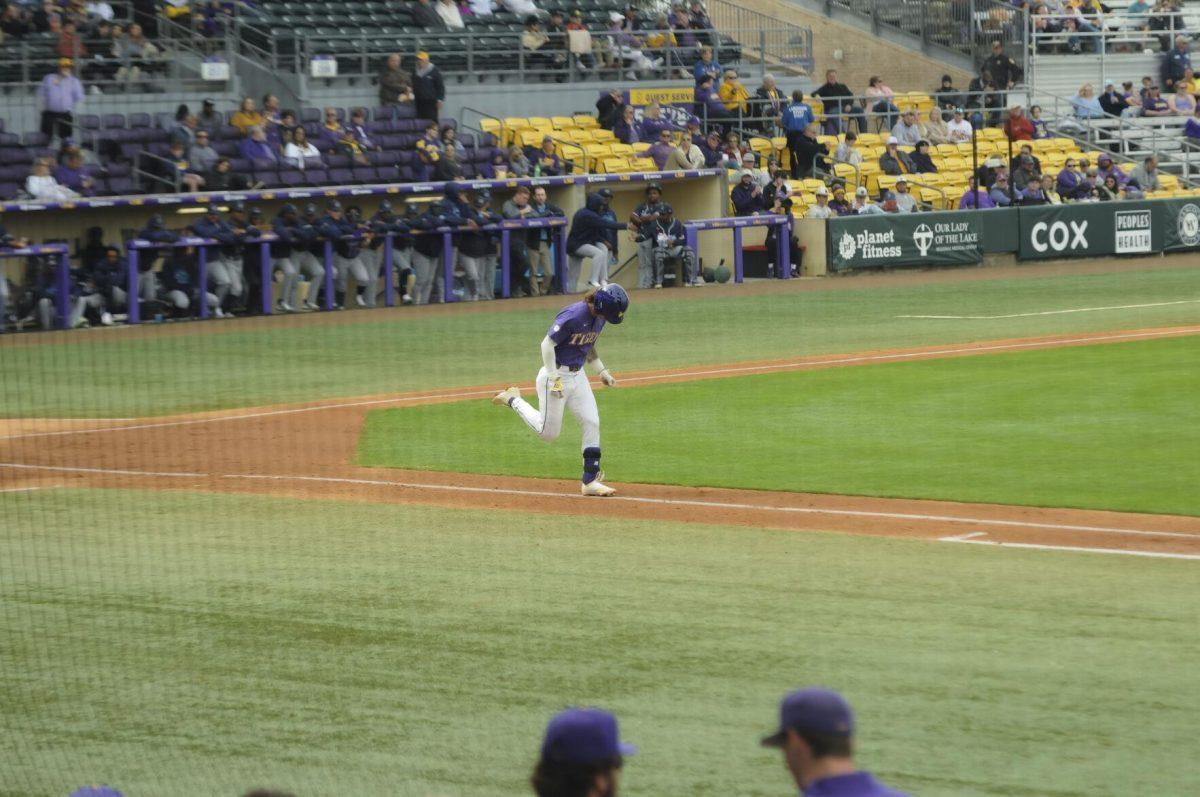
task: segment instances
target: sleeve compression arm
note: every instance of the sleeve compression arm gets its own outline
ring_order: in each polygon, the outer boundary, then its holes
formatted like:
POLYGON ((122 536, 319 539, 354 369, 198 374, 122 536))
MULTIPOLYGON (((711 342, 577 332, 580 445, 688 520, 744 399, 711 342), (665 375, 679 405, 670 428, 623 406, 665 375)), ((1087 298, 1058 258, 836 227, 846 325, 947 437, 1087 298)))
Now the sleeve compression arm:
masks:
POLYGON ((594 349, 593 349, 587 353, 587 363, 593 374, 600 375, 607 370, 594 349))
POLYGON ((541 343, 540 347, 543 364, 548 374, 553 374, 557 369, 557 364, 555 354, 555 344, 548 335, 546 336, 541 343))

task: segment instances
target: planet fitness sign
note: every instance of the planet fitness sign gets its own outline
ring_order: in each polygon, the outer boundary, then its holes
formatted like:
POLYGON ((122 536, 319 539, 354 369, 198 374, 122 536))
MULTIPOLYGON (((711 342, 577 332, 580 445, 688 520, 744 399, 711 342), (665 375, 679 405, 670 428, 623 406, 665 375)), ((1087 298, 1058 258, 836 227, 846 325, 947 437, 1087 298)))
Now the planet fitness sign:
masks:
POLYGON ((962 265, 980 263, 982 258, 979 212, 962 211, 913 214, 897 214, 837 217, 826 222, 828 266, 834 271, 887 266, 920 265, 962 265))

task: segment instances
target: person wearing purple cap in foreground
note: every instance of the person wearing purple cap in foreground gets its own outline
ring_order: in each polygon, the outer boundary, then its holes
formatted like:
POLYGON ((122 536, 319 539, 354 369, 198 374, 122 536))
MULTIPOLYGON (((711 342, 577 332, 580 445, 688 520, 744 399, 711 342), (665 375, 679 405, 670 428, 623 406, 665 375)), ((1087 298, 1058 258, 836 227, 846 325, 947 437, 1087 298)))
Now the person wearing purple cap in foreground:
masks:
POLYGON ((781 748, 784 752, 785 764, 800 788, 802 797, 908 797, 904 793, 888 788, 868 772, 857 770, 853 759, 854 717, 850 706, 842 696, 832 690, 810 687, 790 693, 781 701, 779 730, 762 740, 762 746, 781 748))
POLYGON ((538 797, 615 797, 624 758, 637 752, 635 747, 620 741, 617 720, 611 713, 595 708, 567 709, 554 716, 546 728, 540 756, 531 778, 532 788, 538 797))

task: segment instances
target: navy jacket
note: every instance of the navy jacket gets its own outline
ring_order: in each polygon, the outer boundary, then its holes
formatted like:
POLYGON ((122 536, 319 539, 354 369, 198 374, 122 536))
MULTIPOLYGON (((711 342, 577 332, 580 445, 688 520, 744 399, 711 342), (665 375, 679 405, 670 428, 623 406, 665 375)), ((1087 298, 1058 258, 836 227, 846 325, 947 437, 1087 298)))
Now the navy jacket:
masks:
POLYGON ((753 192, 757 186, 753 183, 748 187, 739 182, 731 192, 731 198, 736 216, 748 216, 767 209, 762 195, 754 196, 753 192))
POLYGON ((317 228, 321 236, 333 242, 333 249, 336 254, 348 260, 358 256, 361 248, 361 243, 357 237, 360 231, 358 225, 347 219, 344 214, 339 220, 327 215, 321 219, 317 228))
POLYGON ((574 254, 582 246, 599 244, 609 239, 609 231, 617 231, 628 228, 626 224, 605 218, 603 214, 604 200, 597 193, 587 196, 586 206, 575 213, 572 220, 567 242, 567 251, 574 254))

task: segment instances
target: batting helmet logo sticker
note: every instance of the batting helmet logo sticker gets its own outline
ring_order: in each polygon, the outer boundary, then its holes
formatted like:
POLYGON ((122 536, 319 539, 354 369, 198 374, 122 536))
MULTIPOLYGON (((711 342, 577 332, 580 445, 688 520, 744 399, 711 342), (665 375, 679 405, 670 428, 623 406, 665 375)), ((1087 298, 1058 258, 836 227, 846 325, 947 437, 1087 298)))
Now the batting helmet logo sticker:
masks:
POLYGON ((921 256, 923 257, 927 255, 934 242, 935 238, 933 230, 927 225, 922 222, 914 231, 913 236, 913 240, 918 249, 921 256))
POLYGON ((838 248, 841 258, 845 260, 849 260, 853 258, 857 251, 857 247, 854 238, 850 233, 845 232, 839 242, 838 248))
POLYGON ((1177 217, 1177 229, 1181 243, 1187 246, 1197 246, 1200 242, 1200 207, 1192 203, 1188 203, 1181 208, 1177 217))

